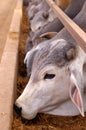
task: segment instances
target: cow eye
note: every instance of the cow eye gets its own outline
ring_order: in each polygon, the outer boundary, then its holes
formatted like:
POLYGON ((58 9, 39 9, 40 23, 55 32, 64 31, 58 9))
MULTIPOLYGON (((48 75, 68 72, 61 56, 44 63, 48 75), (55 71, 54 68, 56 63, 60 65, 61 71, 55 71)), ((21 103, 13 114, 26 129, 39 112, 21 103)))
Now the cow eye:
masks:
POLYGON ((55 74, 46 74, 44 77, 44 79, 53 79, 55 76, 55 74))

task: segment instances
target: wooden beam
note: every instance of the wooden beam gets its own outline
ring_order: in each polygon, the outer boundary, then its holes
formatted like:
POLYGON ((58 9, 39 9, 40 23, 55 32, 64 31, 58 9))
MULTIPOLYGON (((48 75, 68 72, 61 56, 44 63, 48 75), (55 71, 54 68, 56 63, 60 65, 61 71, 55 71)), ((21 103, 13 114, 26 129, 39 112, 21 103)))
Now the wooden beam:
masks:
POLYGON ((58 18, 63 24, 68 31, 76 41, 79 46, 86 52, 86 33, 72 20, 56 5, 52 0, 46 0, 46 1, 51 8, 55 13, 58 18))

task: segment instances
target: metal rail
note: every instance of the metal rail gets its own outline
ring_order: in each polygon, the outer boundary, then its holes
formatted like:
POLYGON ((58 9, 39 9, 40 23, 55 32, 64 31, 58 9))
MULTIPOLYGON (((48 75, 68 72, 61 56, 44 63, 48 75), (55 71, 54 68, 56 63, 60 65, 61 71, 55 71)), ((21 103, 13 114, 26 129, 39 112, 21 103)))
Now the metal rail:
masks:
POLYGON ((56 5, 52 0, 46 0, 46 1, 51 8, 54 12, 58 18, 63 24, 68 31, 76 41, 79 46, 86 52, 86 33, 72 20, 56 5))

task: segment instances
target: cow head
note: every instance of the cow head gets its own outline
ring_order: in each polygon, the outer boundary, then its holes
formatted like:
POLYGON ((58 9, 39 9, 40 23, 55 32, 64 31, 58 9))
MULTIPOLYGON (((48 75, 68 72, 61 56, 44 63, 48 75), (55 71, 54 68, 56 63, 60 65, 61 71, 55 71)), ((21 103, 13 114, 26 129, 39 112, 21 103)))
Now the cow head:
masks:
MULTIPOLYGON (((47 43, 45 42, 42 43, 28 52, 25 58, 25 62, 27 67, 27 71, 28 75, 31 75, 30 78, 29 82, 27 83, 26 87, 23 92, 20 96, 16 101, 15 105, 19 108, 21 108, 21 114, 24 118, 29 119, 33 119, 37 114, 38 113, 48 113, 58 115, 58 109, 65 101, 70 100, 71 104, 75 105, 76 110, 77 109, 79 115, 79 111, 84 117, 83 98, 83 73, 82 71, 83 65, 85 58, 84 53, 80 48, 75 46, 76 45, 71 44, 66 41, 62 39, 57 39, 59 40, 54 40, 49 43, 49 40, 47 43)), ((64 112, 62 113, 65 113, 61 115, 68 115, 64 112)), ((73 115, 73 113, 70 114, 73 115)))

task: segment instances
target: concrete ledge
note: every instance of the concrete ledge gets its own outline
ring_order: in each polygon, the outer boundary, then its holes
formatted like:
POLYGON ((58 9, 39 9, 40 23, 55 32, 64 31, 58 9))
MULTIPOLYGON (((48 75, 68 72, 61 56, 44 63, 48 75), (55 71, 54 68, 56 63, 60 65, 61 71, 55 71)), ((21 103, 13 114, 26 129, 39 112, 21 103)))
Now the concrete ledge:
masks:
POLYGON ((0 65, 0 130, 11 130, 12 121, 13 117, 13 108, 14 94, 16 87, 17 76, 18 60, 18 48, 19 44, 20 30, 22 14, 22 6, 23 0, 17 0, 16 10, 15 8, 11 24, 9 31, 9 32, 5 46, 2 57, 0 65))

